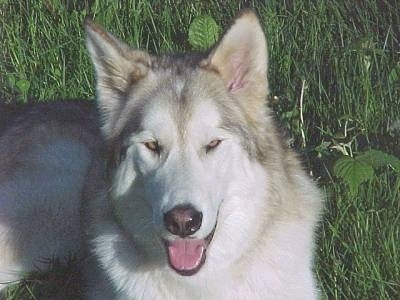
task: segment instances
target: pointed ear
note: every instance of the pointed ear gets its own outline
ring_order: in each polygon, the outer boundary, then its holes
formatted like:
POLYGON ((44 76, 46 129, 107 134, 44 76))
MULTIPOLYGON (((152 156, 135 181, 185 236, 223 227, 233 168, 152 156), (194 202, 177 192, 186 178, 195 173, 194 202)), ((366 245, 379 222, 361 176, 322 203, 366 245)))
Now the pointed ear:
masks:
POLYGON ((246 106, 254 106, 255 110, 261 105, 265 105, 265 99, 268 92, 267 70, 268 64, 267 50, 265 36, 258 19, 255 13, 249 9, 245 9, 236 18, 231 26, 216 46, 211 52, 207 59, 201 63, 202 66, 215 71, 223 80, 229 93, 247 102, 242 105, 246 106))
POLYGON ((147 75, 150 64, 150 55, 142 51, 133 49, 106 31, 99 25, 93 22, 89 19, 85 19, 86 40, 86 44, 96 72, 96 98, 100 110, 106 123, 103 127, 111 126, 113 122, 112 117, 125 104, 127 93, 131 85, 142 79, 147 75))

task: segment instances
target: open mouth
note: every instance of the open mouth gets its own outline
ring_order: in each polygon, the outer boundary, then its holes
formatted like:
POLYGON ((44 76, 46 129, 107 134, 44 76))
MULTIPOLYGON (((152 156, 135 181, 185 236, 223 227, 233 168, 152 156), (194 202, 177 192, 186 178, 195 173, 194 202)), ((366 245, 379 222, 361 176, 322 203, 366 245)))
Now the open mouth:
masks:
POLYGON ((213 237, 215 227, 210 234, 204 239, 179 238, 175 240, 171 241, 164 240, 165 245, 167 253, 169 265, 173 269, 179 274, 183 276, 190 276, 196 274, 200 270, 204 263, 206 259, 206 255, 207 249, 213 237))

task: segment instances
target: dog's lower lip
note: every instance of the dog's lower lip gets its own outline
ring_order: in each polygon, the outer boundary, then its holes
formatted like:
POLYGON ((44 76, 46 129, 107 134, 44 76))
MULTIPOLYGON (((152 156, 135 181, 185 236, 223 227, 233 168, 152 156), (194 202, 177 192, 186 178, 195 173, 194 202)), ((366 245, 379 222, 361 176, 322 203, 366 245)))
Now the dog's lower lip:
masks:
MULTIPOLYGON (((168 263, 171 268, 180 275, 185 276, 191 276, 197 273, 201 268, 204 264, 206 260, 207 250, 212 240, 215 230, 215 226, 212 231, 210 233, 206 238, 204 238, 205 243, 205 247, 202 254, 201 260, 195 268, 191 269, 178 269, 171 263, 171 259, 168 253, 168 248, 170 241, 163 239, 164 244, 167 252, 168 259, 168 263)), ((192 238, 186 238, 189 240, 192 238)))

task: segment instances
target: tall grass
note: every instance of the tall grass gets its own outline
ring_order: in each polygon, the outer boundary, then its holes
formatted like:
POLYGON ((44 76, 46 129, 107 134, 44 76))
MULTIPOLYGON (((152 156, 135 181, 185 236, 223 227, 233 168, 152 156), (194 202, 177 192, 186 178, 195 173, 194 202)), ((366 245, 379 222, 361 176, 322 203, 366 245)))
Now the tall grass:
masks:
MULTIPOLYGON (((83 18, 90 16, 134 47, 145 48, 154 53, 192 50, 187 40, 189 24, 199 15, 210 15, 223 27, 227 26, 237 11, 244 6, 252 6, 258 11, 267 35, 270 57, 271 104, 288 132, 293 146, 303 154, 310 170, 327 194, 326 208, 318 235, 316 271, 324 299, 400 299, 400 178, 389 168, 384 168, 371 180, 363 184, 356 195, 350 194, 344 184, 332 175, 332 163, 343 154, 340 150, 347 144, 355 153, 373 147, 400 156, 399 131, 394 125, 400 118, 400 5, 394 1, 285 1, 271 0, 264 3, 257 1, 99 1, 95 0, 75 1, 13 1, 1 0, 0 5, 0 40, 2 44, 0 59, 0 96, 4 102, 26 102, 35 99, 39 101, 61 98, 94 98, 93 71, 84 47, 83 18), (300 120, 299 98, 303 91, 303 124, 300 120)), ((35 298, 35 292, 26 293, 25 284, 14 288, 9 292, 8 299, 35 298)))

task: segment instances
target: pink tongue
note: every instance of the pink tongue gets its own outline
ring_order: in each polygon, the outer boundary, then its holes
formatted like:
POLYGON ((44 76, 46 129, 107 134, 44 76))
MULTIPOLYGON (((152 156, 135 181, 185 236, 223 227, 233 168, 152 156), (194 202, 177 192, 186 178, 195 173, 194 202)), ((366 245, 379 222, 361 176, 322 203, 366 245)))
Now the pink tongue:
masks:
POLYGON ((204 240, 195 240, 183 239, 179 239, 174 241, 168 242, 167 246, 170 264, 177 270, 192 270, 196 268, 201 263, 203 254, 206 248, 206 244, 204 240))

